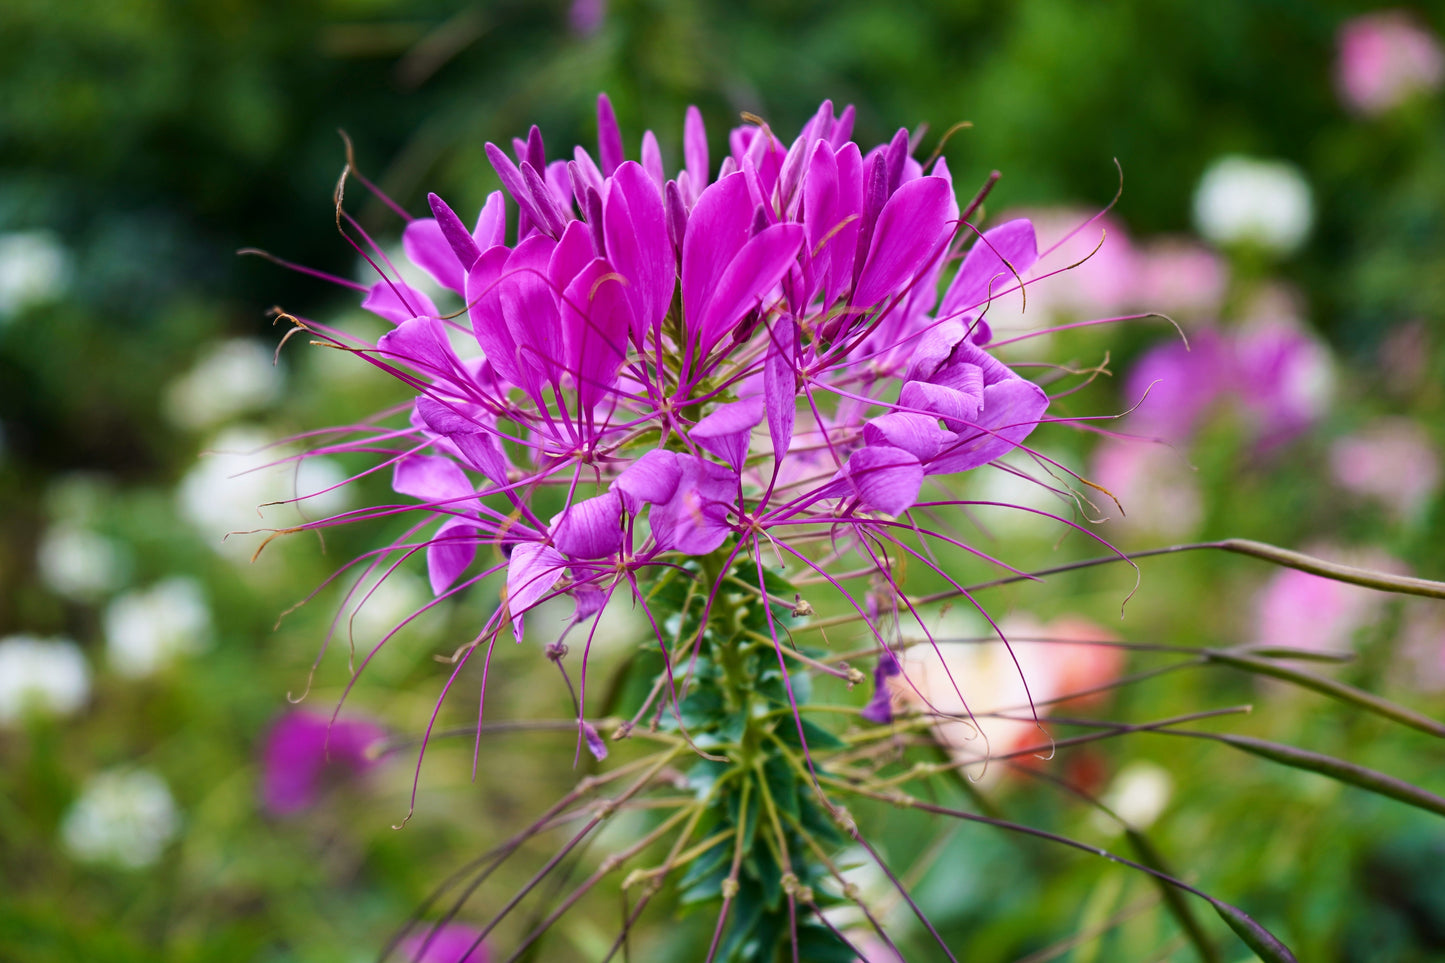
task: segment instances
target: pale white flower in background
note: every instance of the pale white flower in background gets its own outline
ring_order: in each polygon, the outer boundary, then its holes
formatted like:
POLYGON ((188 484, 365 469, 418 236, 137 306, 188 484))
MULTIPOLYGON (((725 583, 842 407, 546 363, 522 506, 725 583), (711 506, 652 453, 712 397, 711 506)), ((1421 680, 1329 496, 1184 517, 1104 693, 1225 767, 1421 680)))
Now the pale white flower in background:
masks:
POLYGON ((282 446, 271 447, 275 439, 255 427, 239 426, 225 429, 214 438, 178 486, 177 497, 181 513, 218 552, 238 560, 248 560, 264 535, 223 539, 227 533, 294 525, 304 517, 317 518, 345 509, 349 492, 333 488, 347 477, 333 461, 323 457, 306 458, 298 463, 285 460, 290 450, 282 446), (300 495, 315 495, 298 504, 276 505, 270 503, 293 499, 300 495))
POLYGON ((43 639, 28 635, 13 635, 0 640, 0 724, 15 723, 29 711, 62 716, 71 714, 86 703, 90 691, 90 670, 82 651, 72 640, 61 637, 43 639))
POLYGON ((25 310, 53 301, 62 294, 73 274, 72 259, 67 249, 53 232, 46 230, 31 230, 0 234, 0 323, 25 310))
MULTIPOLYGON (((1173 781, 1167 770, 1153 763, 1139 759, 1124 766, 1111 782, 1101 801, 1130 828, 1140 831, 1147 830, 1167 808, 1173 792, 1173 781)), ((1119 824, 1101 812, 1095 811, 1093 822, 1102 832, 1120 832, 1119 824)))
POLYGON ((1289 254, 1300 247, 1312 226, 1314 215, 1311 188, 1300 169, 1290 162, 1229 155, 1216 160, 1204 173, 1194 195, 1194 218, 1200 234, 1212 242, 1222 245, 1252 243, 1278 254, 1289 254))
POLYGON ((241 338, 220 342, 205 353, 192 369, 170 385, 166 395, 166 413, 171 422, 182 427, 196 429, 223 423, 238 415, 254 412, 271 404, 280 396, 283 377, 274 362, 273 349, 257 340, 241 338))
POLYGON ((81 599, 93 598, 117 587, 123 579, 128 560, 123 545, 84 526, 62 521, 45 529, 37 547, 37 566, 42 581, 51 591, 66 597, 81 599))
POLYGON ((108 661, 120 675, 135 678, 150 675, 180 656, 202 650, 210 644, 212 619, 201 585, 194 578, 174 577, 157 583, 150 588, 128 592, 112 601, 105 611, 104 622, 108 661))
POLYGON ((180 829, 181 815, 165 781, 154 771, 124 767, 104 771, 88 779, 80 796, 64 816, 60 829, 62 843, 73 857, 84 862, 106 863, 134 870, 154 864, 180 829))

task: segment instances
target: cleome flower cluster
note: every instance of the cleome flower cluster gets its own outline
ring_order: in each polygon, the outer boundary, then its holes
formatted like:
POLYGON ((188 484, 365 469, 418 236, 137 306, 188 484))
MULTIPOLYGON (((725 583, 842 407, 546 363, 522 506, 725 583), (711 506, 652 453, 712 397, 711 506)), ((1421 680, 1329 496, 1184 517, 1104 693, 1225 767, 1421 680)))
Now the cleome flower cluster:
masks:
MULTIPOLYGON (((536 127, 508 153, 490 143, 486 151, 505 189, 491 194, 470 227, 440 196, 428 195, 433 217, 409 220, 404 233, 405 256, 465 305, 451 314, 408 283, 369 238, 355 244, 380 272, 362 305, 395 326, 371 346, 319 325, 308 326, 405 381, 418 393, 405 429, 371 431, 330 449, 384 450, 403 504, 368 508, 313 523, 321 525, 408 512, 419 521, 390 551, 425 554, 432 589, 440 599, 502 573, 503 602, 458 661, 494 645, 507 625, 520 641, 529 609, 564 594, 576 600, 574 627, 597 613, 616 592, 644 607, 647 574, 716 554, 715 572, 768 559, 842 589, 830 569, 852 555, 889 585, 895 559, 905 554, 948 579, 926 544, 935 538, 974 552, 934 521, 943 505, 963 504, 949 480, 1018 449, 1047 414, 1049 395, 990 353, 989 305, 1019 288, 1039 257, 1033 225, 1022 218, 982 231, 970 222, 988 188, 962 211, 945 159, 915 160, 907 130, 866 151, 850 139, 854 112, 825 102, 789 144, 759 120, 731 131, 728 154, 714 166, 699 111, 686 112, 683 168, 670 177, 652 132, 643 136, 639 160, 629 159, 607 96, 598 98, 599 150, 551 159, 536 127)), ((882 640, 877 598, 853 604, 882 640)), ((587 726, 588 744, 600 755, 603 744, 587 726)))

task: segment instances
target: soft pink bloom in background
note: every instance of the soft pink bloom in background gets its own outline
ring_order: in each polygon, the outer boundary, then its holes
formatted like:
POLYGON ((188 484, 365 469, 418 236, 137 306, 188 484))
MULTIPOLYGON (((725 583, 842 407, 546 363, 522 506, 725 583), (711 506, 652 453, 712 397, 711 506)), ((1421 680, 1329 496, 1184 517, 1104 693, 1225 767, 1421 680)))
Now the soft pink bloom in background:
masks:
POLYGON ((1330 465, 1336 482, 1348 491, 1380 501, 1394 514, 1400 517, 1414 516, 1426 506, 1440 485, 1441 471, 1439 455, 1425 431, 1408 418, 1392 417, 1379 419, 1362 430, 1334 441, 1330 453, 1330 465))
POLYGON ((569 9, 569 25, 573 32, 585 36, 595 33, 602 25, 606 16, 607 0, 573 0, 569 9))
POLYGON ((1261 317, 1248 321, 1234 333, 1234 359, 1239 397, 1252 423, 1257 447, 1266 450, 1289 441, 1308 430, 1328 410, 1334 387, 1333 369, 1328 348, 1296 317, 1280 315, 1261 317))
POLYGON ((329 716, 303 711, 293 711, 282 717, 268 734, 263 754, 263 802, 271 813, 281 816, 292 815, 315 804, 331 780, 353 778, 368 771, 376 762, 368 750, 385 736, 383 730, 371 722, 356 720, 338 720, 333 724, 329 716))
POLYGON ((1445 57, 1436 38, 1405 11, 1391 10, 1358 17, 1345 22, 1338 33, 1338 56, 1335 67, 1337 89, 1346 107, 1367 117, 1386 112, 1416 93, 1434 90, 1445 80, 1445 57))
MULTIPOLYGON (((1352 650, 1355 633, 1375 620, 1388 596, 1370 589, 1312 575, 1293 569, 1284 569, 1275 574, 1256 596, 1253 644, 1345 652, 1352 650)), ((1404 567, 1397 561, 1376 551, 1351 553, 1327 549, 1309 552, 1322 557, 1339 559, 1343 563, 1403 574, 1404 567)))
POLYGON ((1141 249, 1136 280, 1130 306, 1168 312, 1181 324, 1192 327, 1211 318, 1219 309, 1224 297, 1228 281, 1227 267, 1219 254, 1199 242, 1186 238, 1165 237, 1150 242, 1141 249))
POLYGON ((481 944, 472 949, 481 934, 471 927, 455 923, 447 923, 440 927, 433 936, 430 932, 430 924, 422 924, 423 930, 408 938, 402 945, 405 963, 487 963, 488 955, 485 944, 481 944))
POLYGON ((1412 688, 1427 692, 1445 692, 1445 607, 1432 600, 1414 601, 1407 605, 1398 643, 1399 658, 1397 665, 1404 683, 1412 688))
POLYGON ((1095 499, 1122 529, 1172 538, 1185 537, 1196 530, 1203 516, 1202 494, 1184 453, 1165 445, 1126 440, 1105 440, 1094 450, 1090 480, 1109 490, 1123 506, 1123 514, 1106 498, 1095 499))

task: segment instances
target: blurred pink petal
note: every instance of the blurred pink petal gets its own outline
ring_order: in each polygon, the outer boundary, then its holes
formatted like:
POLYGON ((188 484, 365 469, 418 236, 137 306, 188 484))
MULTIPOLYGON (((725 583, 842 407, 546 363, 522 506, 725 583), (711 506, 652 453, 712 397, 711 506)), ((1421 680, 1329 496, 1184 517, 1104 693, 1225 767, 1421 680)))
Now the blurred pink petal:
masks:
POLYGON ((1357 17, 1346 22, 1338 33, 1338 53, 1335 69, 1337 90, 1346 106, 1357 113, 1369 116, 1386 112, 1416 93, 1437 89, 1445 78, 1445 57, 1436 38, 1404 11, 1392 10, 1357 17))

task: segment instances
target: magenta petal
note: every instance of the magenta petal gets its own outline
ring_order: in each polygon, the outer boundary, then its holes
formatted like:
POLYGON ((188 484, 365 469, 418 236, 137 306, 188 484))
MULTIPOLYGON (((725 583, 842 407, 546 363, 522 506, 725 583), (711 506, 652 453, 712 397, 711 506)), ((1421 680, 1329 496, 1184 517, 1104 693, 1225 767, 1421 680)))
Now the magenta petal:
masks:
POLYGON ((456 580, 475 558, 478 542, 478 529, 474 522, 466 518, 454 517, 444 522, 436 531, 426 552, 429 579, 434 595, 441 596, 456 580))
POLYGON ((400 948, 404 958, 400 963, 488 963, 488 955, 485 943, 481 943, 481 932, 472 928, 458 923, 444 923, 433 936, 431 923, 421 922, 416 929, 420 930, 405 940, 400 948))
POLYGON ((446 241, 463 270, 469 270, 481 253, 482 249, 450 207, 436 194, 428 193, 428 202, 446 241))
POLYGON ((583 221, 573 220, 566 227, 550 257, 548 268, 548 275, 553 290, 560 292, 589 264, 597 257, 590 230, 583 221))
MULTIPOLYGON (((710 175, 708 146, 705 127, 700 111, 694 106, 689 106, 686 112, 684 127, 684 149, 685 167, 694 192, 700 192, 706 187, 710 175)), ((688 200, 695 200, 695 195, 688 200)))
POLYGON ((949 221, 950 203, 953 197, 951 186, 944 178, 921 177, 898 188, 883 207, 876 224, 867 258, 852 300, 855 307, 866 309, 888 297, 902 292, 909 282, 948 241, 952 229, 949 221))
POLYGON ((797 224, 777 224, 763 230, 746 243, 729 264, 711 295, 707 309, 701 320, 699 355, 705 357, 742 317, 780 281, 794 261, 803 242, 803 229, 797 224))
POLYGON ((636 343, 643 344, 643 335, 659 328, 672 302, 676 277, 676 259, 670 239, 661 189, 641 167, 632 161, 621 164, 611 179, 604 202, 604 231, 608 261, 627 280, 627 295, 632 304, 635 325, 632 335, 636 343))
POLYGON ((916 457, 906 451, 895 448, 870 446, 855 451, 850 457, 847 464, 848 477, 863 504, 871 509, 896 516, 906 512, 917 500, 924 475, 922 466, 916 457))
POLYGON ((487 359, 501 378, 512 385, 525 386, 530 379, 523 373, 518 361, 518 349, 503 314, 499 294, 500 280, 510 253, 507 248, 498 246, 486 250, 467 275, 465 295, 474 334, 487 359))
POLYGON ((622 137, 613 107, 606 93, 598 94, 597 109, 599 152, 601 171, 604 176, 610 176, 625 159, 622 137))
POLYGON ((699 446, 723 459, 736 471, 740 470, 749 446, 751 429, 762 420, 764 412, 764 401, 762 397, 755 396, 741 401, 720 405, 695 425, 688 433, 689 438, 699 446))
POLYGON ((502 316, 518 351, 522 372, 527 379, 521 387, 530 387, 534 397, 540 398, 541 380, 558 381, 562 368, 563 351, 559 305, 550 280, 548 271, 551 255, 557 243, 549 237, 538 234, 524 240, 510 255, 497 286, 502 316))
POLYGON ((439 313, 431 299, 421 292, 403 282, 382 280, 372 285, 361 306, 394 324, 399 324, 414 317, 436 317, 439 313))
POLYGON ((556 549, 532 542, 516 545, 511 554, 507 574, 507 602, 512 619, 515 637, 519 642, 523 637, 523 617, 525 612, 546 596, 566 569, 566 560, 556 549))
POLYGON ((326 787, 327 777, 338 775, 355 778, 376 764, 369 749, 386 735, 382 729, 369 721, 355 720, 338 720, 333 723, 328 716, 304 711, 292 711, 277 721, 268 733, 262 755, 262 800, 268 811, 277 816, 289 816, 313 805, 326 787))
POLYGON ((597 761, 605 760, 608 755, 608 750, 605 742, 594 727, 589 723, 583 721, 582 726, 583 735, 589 751, 597 761))
POLYGON ((504 196, 500 190, 490 193, 479 214, 472 236, 480 251, 484 252, 505 242, 506 212, 504 196))
POLYGON ((697 338, 702 330, 703 321, 723 274, 750 237, 753 208, 746 175, 740 172, 722 178, 703 191, 689 216, 683 245, 681 277, 686 328, 691 338, 697 338))
POLYGON ((508 462, 491 425, 466 416, 454 408, 423 395, 416 403, 416 412, 428 429, 450 441, 470 467, 480 472, 496 486, 505 486, 508 480, 508 462))
POLYGON ((443 507, 457 509, 471 506, 467 504, 475 494, 475 488, 460 467, 449 458, 441 456, 410 455, 397 462, 393 474, 393 489, 399 494, 407 495, 428 503, 441 503, 443 507))
POLYGON ((792 440, 796 416, 797 383, 795 353, 798 334, 796 321, 784 317, 769 330, 771 341, 764 365, 764 394, 770 435, 776 460, 782 461, 792 440))
POLYGON ((1018 280, 1038 259, 1037 244, 1033 226, 1029 220, 1020 218, 1006 223, 983 233, 975 242, 964 259, 940 306, 939 317, 949 317, 976 310, 1004 291, 1017 286, 1018 280))
POLYGON ((669 501, 674 496, 682 476, 679 456, 674 452, 661 449, 654 449, 647 452, 621 473, 613 483, 613 487, 620 493, 629 512, 636 514, 643 504, 659 504, 669 501))
POLYGON ((737 497, 737 476, 727 467, 698 458, 680 457, 681 476, 674 493, 666 504, 656 505, 650 511, 649 522, 659 547, 689 555, 705 555, 717 549, 734 533, 729 518, 734 514, 737 497))
POLYGON ((889 446, 907 451, 921 461, 934 457, 952 436, 939 428, 936 418, 926 415, 907 412, 893 412, 871 420, 864 425, 863 431, 865 443, 871 446, 889 446))
POLYGON ((602 495, 573 503, 551 520, 554 546, 571 558, 590 559, 604 558, 620 551, 622 542, 621 517, 622 503, 618 493, 610 491, 602 495))
POLYGON ((576 386, 580 411, 590 413, 615 385, 626 350, 628 334, 634 317, 623 283, 606 260, 597 257, 575 277, 565 291, 562 304, 562 331, 564 347, 564 363, 576 386))
POLYGON ((465 273, 437 220, 432 218, 418 218, 408 224, 403 233, 403 248, 408 260, 420 267, 439 284, 461 295, 464 287, 465 273))
POLYGON ((451 346, 446 329, 440 320, 430 317, 419 317, 404 321, 378 340, 377 349, 386 358, 402 362, 417 371, 440 381, 458 382, 468 380, 468 375, 451 346))

